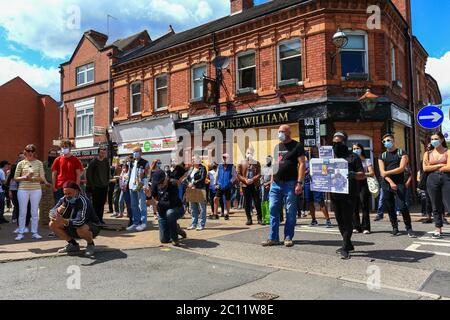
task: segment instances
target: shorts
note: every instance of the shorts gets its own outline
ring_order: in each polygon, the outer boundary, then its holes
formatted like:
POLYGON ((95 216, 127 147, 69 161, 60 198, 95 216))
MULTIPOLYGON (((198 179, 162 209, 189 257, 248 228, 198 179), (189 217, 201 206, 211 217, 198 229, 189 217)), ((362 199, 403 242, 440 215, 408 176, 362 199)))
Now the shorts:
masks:
MULTIPOLYGON (((73 226, 69 226, 64 228, 65 232, 71 237, 75 239, 80 239, 80 237, 77 232, 77 228, 73 226)), ((90 223, 88 223, 90 230, 93 234, 93 238, 95 239, 98 235, 100 233, 100 229, 97 225, 90 223)))
POLYGON ((304 198, 307 204, 308 203, 315 203, 320 204, 324 203, 324 193, 322 192, 316 192, 311 190, 310 185, 311 184, 305 184, 304 187, 304 198))
POLYGON ((231 189, 226 189, 224 190, 220 189, 216 189, 216 192, 215 197, 222 198, 224 195, 227 202, 231 200, 231 189))

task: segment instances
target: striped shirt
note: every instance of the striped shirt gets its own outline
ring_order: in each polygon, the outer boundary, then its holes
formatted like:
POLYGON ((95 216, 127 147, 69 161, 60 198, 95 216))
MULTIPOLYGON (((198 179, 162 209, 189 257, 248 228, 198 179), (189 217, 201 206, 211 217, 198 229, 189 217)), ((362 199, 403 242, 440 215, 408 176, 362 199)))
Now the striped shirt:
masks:
POLYGON ((41 185, 38 179, 40 177, 45 179, 45 173, 42 162, 38 160, 29 161, 25 159, 19 162, 15 173, 14 178, 15 179, 26 176, 29 172, 34 172, 33 181, 20 181, 18 190, 41 190, 41 185))

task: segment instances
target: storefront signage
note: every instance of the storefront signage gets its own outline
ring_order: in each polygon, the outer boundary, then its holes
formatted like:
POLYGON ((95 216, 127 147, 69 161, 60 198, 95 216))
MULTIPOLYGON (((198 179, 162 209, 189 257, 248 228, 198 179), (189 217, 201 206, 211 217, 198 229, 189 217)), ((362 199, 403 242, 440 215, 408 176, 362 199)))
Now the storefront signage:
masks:
POLYGON ((289 112, 279 112, 275 113, 254 115, 245 116, 229 119, 220 120, 203 122, 202 125, 202 130, 205 131, 212 129, 224 130, 225 129, 235 129, 253 127, 268 126, 280 124, 289 122, 289 112))
POLYGON ((177 146, 177 139, 174 137, 170 138, 160 139, 155 139, 135 142, 124 144, 119 146, 119 154, 126 154, 131 153, 135 147, 141 147, 143 152, 146 153, 169 151, 175 150, 177 146))
POLYGON ((396 106, 397 105, 392 104, 391 107, 391 115, 392 119, 397 121, 411 128, 412 126, 412 119, 411 114, 406 111, 403 110, 396 106))
POLYGON ((98 148, 93 148, 91 149, 82 150, 72 149, 71 152, 73 156, 80 158, 93 158, 98 156, 98 148))

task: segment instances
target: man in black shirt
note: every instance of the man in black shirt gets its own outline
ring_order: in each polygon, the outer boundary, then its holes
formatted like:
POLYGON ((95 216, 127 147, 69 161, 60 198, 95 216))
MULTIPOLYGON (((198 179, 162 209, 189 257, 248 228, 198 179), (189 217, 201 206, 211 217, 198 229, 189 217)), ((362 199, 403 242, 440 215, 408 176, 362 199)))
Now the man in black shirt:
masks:
POLYGON ((169 243, 171 240, 173 245, 179 246, 178 233, 184 238, 186 238, 186 234, 177 223, 177 220, 181 218, 184 215, 183 204, 179 197, 177 181, 168 178, 163 170, 155 170, 152 175, 152 183, 155 187, 153 189, 153 194, 157 201, 158 220, 160 232, 160 239, 161 243, 169 243))
POLYGON ((303 145, 296 141, 291 139, 291 128, 287 125, 282 125, 279 129, 279 139, 281 142, 275 149, 276 153, 274 158, 275 160, 273 179, 269 195, 270 211, 270 230, 269 239, 261 244, 264 246, 272 246, 280 244, 279 237, 280 214, 284 203, 286 207, 285 239, 284 244, 287 247, 292 247, 297 214, 297 198, 303 191, 303 182, 305 175, 305 151, 303 145))
POLYGON ((381 186, 384 193, 384 201, 383 205, 389 216, 393 230, 392 232, 393 236, 399 235, 398 224, 396 213, 396 201, 398 205, 398 210, 402 213, 407 232, 409 237, 415 238, 412 228, 411 217, 406 203, 405 170, 409 162, 407 154, 402 150, 395 147, 395 140, 392 134, 386 134, 383 138, 383 143, 387 151, 382 154, 378 161, 379 162, 380 174, 382 178, 381 186))
POLYGON ((331 193, 331 199, 339 229, 343 239, 343 246, 336 251, 340 255, 342 259, 350 259, 350 251, 354 251, 354 247, 351 241, 353 230, 353 214, 356 203, 359 198, 359 193, 357 181, 365 178, 364 170, 361 159, 356 154, 350 153, 349 149, 346 144, 347 138, 347 134, 340 132, 336 132, 333 138, 333 149, 335 158, 344 159, 348 162, 348 167, 349 193, 345 194, 331 193))

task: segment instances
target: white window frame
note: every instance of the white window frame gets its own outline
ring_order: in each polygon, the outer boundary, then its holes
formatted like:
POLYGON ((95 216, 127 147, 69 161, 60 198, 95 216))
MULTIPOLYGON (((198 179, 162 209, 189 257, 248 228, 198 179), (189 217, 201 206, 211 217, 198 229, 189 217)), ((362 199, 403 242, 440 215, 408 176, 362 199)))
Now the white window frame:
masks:
POLYGON ((203 91, 200 97, 195 97, 195 87, 194 85, 196 81, 203 81, 203 77, 200 79, 195 79, 194 76, 194 70, 197 69, 201 68, 205 68, 205 71, 204 76, 207 76, 207 65, 205 64, 197 64, 199 65, 194 65, 191 69, 191 97, 192 99, 196 99, 203 98, 203 91))
MULTIPOLYGON (((369 53, 368 42, 368 36, 367 32, 360 30, 344 30, 345 35, 349 35, 364 36, 365 44, 365 72, 368 76, 369 80, 370 78, 369 65, 369 56, 368 51, 369 53)), ((344 48, 341 49, 341 52, 346 52, 344 51, 351 52, 360 52, 363 50, 357 49, 348 49, 344 47, 344 48)), ((346 76, 347 75, 341 75, 342 79, 345 80, 346 76)), ((342 58, 341 60, 341 74, 342 72, 342 58)))
POLYGON ((76 68, 76 85, 77 87, 82 86, 96 82, 95 81, 95 66, 94 62, 93 62, 77 67, 76 68), (84 77, 86 81, 82 83, 78 83, 78 76, 80 73, 84 73, 84 77), (91 81, 87 81, 87 73, 92 70, 93 72, 93 80, 91 81), (85 70, 81 72, 79 72, 79 69, 85 67, 90 66, 88 65, 92 65, 92 67, 85 70))
POLYGON ((142 88, 143 82, 141 81, 136 81, 131 83, 129 88, 130 92, 130 111, 131 115, 140 115, 142 112, 142 105, 143 107, 142 100, 142 88), (141 99, 140 100, 140 111, 136 112, 133 112, 134 108, 133 102, 133 98, 135 95, 139 95, 141 99), (139 93, 135 93, 134 95, 132 89, 134 84, 138 84, 140 85, 140 89, 139 93))
MULTIPOLYGON (((277 63, 278 67, 277 74, 278 83, 282 82, 281 77, 281 61, 282 61, 280 53, 280 49, 281 45, 299 41, 300 45, 300 54, 298 55, 292 56, 288 58, 284 58, 283 60, 286 60, 296 58, 300 58, 300 73, 299 84, 303 84, 302 63, 302 42, 300 38, 290 38, 292 39, 285 40, 277 44, 277 63)), ((289 80, 291 79, 287 79, 285 80, 289 80)))
POLYGON ((394 46, 391 49, 391 77, 392 81, 396 81, 397 80, 396 67, 396 50, 394 46))
POLYGON ((255 50, 251 50, 243 52, 242 52, 236 55, 236 84, 237 90, 244 89, 243 86, 241 89, 240 84, 240 73, 238 73, 242 70, 246 70, 252 68, 256 69, 255 70, 255 88, 252 89, 256 90, 257 88, 257 69, 256 71, 257 66, 256 55, 256 51, 255 50), (241 69, 239 69, 239 60, 240 58, 252 54, 255 56, 255 62, 254 66, 248 67, 241 69))
POLYGON ((157 111, 167 110, 168 109, 168 105, 164 107, 158 108, 158 90, 163 89, 167 89, 167 104, 169 104, 169 89, 168 91, 169 85, 169 78, 167 73, 163 74, 161 74, 155 77, 154 84, 154 96, 155 94, 154 101, 154 110, 157 111), (164 78, 162 77, 166 77, 166 86, 164 87, 157 88, 157 80, 160 78, 164 78))
POLYGON ((75 112, 75 119, 76 125, 75 123, 76 129, 75 136, 77 139, 82 138, 93 137, 94 134, 93 129, 95 125, 94 120, 95 122, 94 114, 95 116, 95 99, 89 99, 91 100, 87 100, 77 103, 76 102, 74 106, 75 112), (91 114, 91 113, 85 114, 78 116, 78 112, 81 111, 85 111, 90 109, 92 109, 92 114, 93 121, 92 124, 91 133, 84 135, 85 134, 78 135, 77 132, 80 127, 81 126, 79 125, 83 123, 83 118, 86 116, 90 116, 91 114), (79 124, 78 118, 81 118, 81 122, 79 124))

